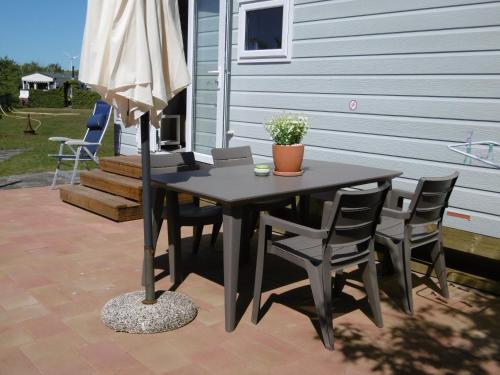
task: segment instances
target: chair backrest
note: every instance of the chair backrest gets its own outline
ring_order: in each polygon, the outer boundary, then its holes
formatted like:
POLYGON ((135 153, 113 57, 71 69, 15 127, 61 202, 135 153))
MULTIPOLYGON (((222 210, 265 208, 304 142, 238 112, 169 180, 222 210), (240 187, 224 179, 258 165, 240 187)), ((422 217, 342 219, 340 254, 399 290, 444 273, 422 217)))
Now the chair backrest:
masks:
POLYGON ((240 146, 242 147, 226 148, 214 148, 211 150, 215 168, 216 167, 222 167, 242 165, 249 165, 254 163, 252 154, 250 146, 240 146))
POLYGON ((157 174, 172 173, 183 171, 194 170, 199 169, 199 167, 195 160, 194 152, 177 152, 179 153, 165 154, 152 154, 150 164, 151 162, 151 174, 153 175, 157 174))
POLYGON ((453 189, 459 175, 456 171, 452 174, 444 177, 422 177, 419 181, 412 200, 411 201, 408 210, 411 214, 408 223, 411 225, 423 226, 442 223, 444 212, 448 205, 448 201, 453 189))
POLYGON ((368 250, 368 244, 373 237, 377 226, 382 208, 387 194, 391 186, 390 182, 387 182, 382 185, 373 189, 358 191, 337 191, 334 201, 325 203, 323 213, 322 228, 329 228, 329 235, 326 243, 334 247, 353 245, 358 245, 358 251, 363 251, 368 250))
MULTIPOLYGON (((84 137, 84 141, 94 143, 98 143, 100 144, 107 128, 110 120, 112 107, 108 104, 102 100, 98 100, 95 105, 93 112, 87 122, 87 130, 84 137)), ((95 145, 87 146, 87 148, 94 156, 100 146, 95 145)))

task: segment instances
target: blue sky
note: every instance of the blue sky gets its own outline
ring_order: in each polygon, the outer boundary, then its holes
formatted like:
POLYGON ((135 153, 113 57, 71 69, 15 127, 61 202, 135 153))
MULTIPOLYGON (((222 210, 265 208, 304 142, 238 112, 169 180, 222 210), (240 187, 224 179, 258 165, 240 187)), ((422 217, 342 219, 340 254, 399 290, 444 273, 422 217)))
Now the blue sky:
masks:
MULTIPOLYGON (((19 63, 29 62, 33 60, 45 65, 52 63, 59 63, 64 69, 68 69, 71 61, 65 56, 65 52, 80 56, 86 12, 87 0, 5 0, 1 5, 0 38, 0 57, 8 56, 19 63)), ((79 58, 75 63, 75 67, 79 67, 79 58)))

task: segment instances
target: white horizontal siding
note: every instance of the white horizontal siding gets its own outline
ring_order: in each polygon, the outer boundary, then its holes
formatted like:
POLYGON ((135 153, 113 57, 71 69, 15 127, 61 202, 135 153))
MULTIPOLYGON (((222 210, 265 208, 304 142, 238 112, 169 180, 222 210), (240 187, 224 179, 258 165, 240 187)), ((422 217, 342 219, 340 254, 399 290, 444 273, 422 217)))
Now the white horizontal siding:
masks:
MULTIPOLYGON (((498 230, 500 223, 500 213, 497 205, 500 201, 500 193, 485 192, 478 190, 478 178, 486 187, 490 187, 499 181, 499 175, 492 170, 487 170, 483 173, 479 173, 478 168, 467 166, 458 166, 452 169, 448 165, 435 162, 423 162, 419 163, 411 159, 405 159, 376 155, 364 154, 343 150, 339 150, 307 146, 305 150, 305 158, 363 165, 378 168, 383 168, 404 171, 403 178, 399 178, 394 181, 394 186, 411 190, 421 176, 443 176, 449 174, 456 169, 460 174, 456 189, 452 195, 450 203, 450 210, 470 216, 469 220, 446 216, 444 224, 450 227, 495 237, 499 237, 498 230), (474 187, 468 188, 459 187, 468 185, 474 187)), ((245 138, 233 137, 230 142, 230 147, 236 147, 244 145, 250 145, 257 161, 271 159, 271 142, 245 138)))
MULTIPOLYGON (((271 143, 262 126, 269 118, 283 111, 307 115, 312 128, 305 139, 306 157, 401 170, 404 176, 396 180, 395 186, 411 188, 421 176, 444 176, 457 169, 460 176, 450 202, 452 211, 469 213, 471 221, 446 216, 445 224, 457 228, 500 237, 500 170, 477 163, 465 166, 463 157, 448 150, 447 144, 465 141, 472 130, 474 140, 500 140, 500 1, 472 0, 422 0, 410 1, 388 0, 294 0, 292 62, 271 64, 238 64, 236 50, 238 30, 237 1, 234 0, 229 123, 236 135, 229 140, 229 146, 249 144, 257 157, 270 158, 271 143), (351 112, 349 105, 350 100, 357 100, 357 109, 351 112)), ((199 84, 208 90, 212 85, 205 77, 199 77, 199 84)))
MULTIPOLYGON (((358 101, 356 113, 369 114, 394 115, 416 117, 470 120, 497 121, 500 117, 500 99, 451 98, 425 97, 360 95, 330 94, 277 93, 271 92, 253 92, 231 91, 231 105, 246 107, 283 109, 284 110, 294 110, 299 109, 313 111, 322 111, 326 109, 332 112, 350 112, 349 103, 353 98, 358 101)), ((269 80, 268 84, 272 86, 272 80, 269 80)))
MULTIPOLYGON (((314 129, 383 135, 391 135, 405 138, 428 139, 452 142, 463 142, 473 128, 476 139, 494 139, 499 137, 499 124, 495 122, 456 120, 395 116, 374 115, 353 113, 344 113, 298 110, 288 110, 288 113, 306 116, 314 129)), ((268 121, 272 116, 276 115, 276 109, 245 107, 232 106, 230 114, 231 122, 231 127, 238 135, 248 131, 245 127, 251 128, 256 126, 262 128, 254 131, 263 132, 262 124, 268 121)))
MULTIPOLYGON (((235 76, 232 81, 232 91, 241 91, 299 93, 316 93, 331 94, 340 93, 366 95, 430 96, 481 98, 500 98, 500 76, 480 75, 449 75, 445 76, 411 75, 338 76, 332 75, 328 76, 299 76, 292 80, 285 76, 265 76, 261 77, 247 76, 235 76), (272 85, 268 84, 272 79, 272 85)), ((212 84, 210 81, 204 84, 212 84)), ((200 83, 204 83, 202 79, 200 83)))
POLYGON ((313 55, 299 59, 294 59, 288 64, 236 64, 234 61, 231 68, 233 76, 244 75, 262 76, 275 75, 295 76, 300 75, 382 75, 409 74, 414 75, 425 74, 429 75, 436 74, 500 74, 500 51, 474 51, 472 52, 442 53, 401 55, 396 54, 386 55, 328 57, 317 57, 313 55))
MULTIPOLYGON (((343 150, 355 151, 372 154, 392 156, 420 160, 433 161, 438 160, 443 163, 448 163, 459 164, 463 163, 464 156, 450 151, 447 146, 450 142, 424 139, 410 138, 349 132, 342 132, 318 129, 310 129, 303 141, 306 145, 343 150)), ((231 126, 237 136, 241 137, 267 140, 270 138, 261 124, 253 124, 232 122, 231 126)), ((491 167, 477 163, 478 167, 491 169, 491 167)), ((500 184, 491 188, 500 190, 500 184)))

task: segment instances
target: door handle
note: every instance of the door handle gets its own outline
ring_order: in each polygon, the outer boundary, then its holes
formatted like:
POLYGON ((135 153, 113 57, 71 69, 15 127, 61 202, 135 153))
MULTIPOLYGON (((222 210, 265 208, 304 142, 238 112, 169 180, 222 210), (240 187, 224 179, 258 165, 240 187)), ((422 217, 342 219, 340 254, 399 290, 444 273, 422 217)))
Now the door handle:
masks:
POLYGON ((220 89, 220 71, 218 70, 213 70, 206 72, 209 74, 217 74, 217 78, 215 80, 217 87, 217 89, 220 89))

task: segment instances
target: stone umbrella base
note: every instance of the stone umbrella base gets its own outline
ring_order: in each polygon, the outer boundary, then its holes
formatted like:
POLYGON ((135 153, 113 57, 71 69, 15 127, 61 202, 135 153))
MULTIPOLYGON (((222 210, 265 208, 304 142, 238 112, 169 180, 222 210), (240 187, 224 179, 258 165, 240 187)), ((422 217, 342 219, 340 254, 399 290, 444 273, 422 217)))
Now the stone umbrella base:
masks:
POLYGON ((181 293, 166 291, 158 298, 156 304, 148 305, 142 303, 144 296, 144 291, 137 291, 124 294, 116 297, 108 301, 104 306, 101 312, 101 318, 106 326, 118 332, 137 333, 158 333, 173 330, 181 327, 191 322, 197 316, 197 308, 189 297, 181 293))

